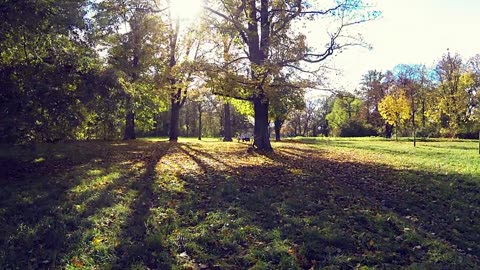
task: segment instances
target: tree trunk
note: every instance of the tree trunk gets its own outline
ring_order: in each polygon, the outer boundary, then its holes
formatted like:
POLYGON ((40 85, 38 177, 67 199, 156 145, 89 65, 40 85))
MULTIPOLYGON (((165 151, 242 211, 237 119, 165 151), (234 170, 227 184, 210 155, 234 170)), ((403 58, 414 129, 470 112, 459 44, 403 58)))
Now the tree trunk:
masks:
POLYGON ((274 122, 275 138, 276 141, 280 141, 281 139, 280 133, 282 125, 283 125, 284 121, 279 119, 275 119, 274 122))
POLYGON ((425 128, 426 122, 426 117, 425 113, 426 109, 425 110, 426 105, 425 104, 425 100, 422 100, 422 128, 425 128))
MULTIPOLYGON (((127 94, 126 103, 126 123, 124 135, 124 140, 131 140, 136 139, 135 130, 135 115, 133 109, 133 103, 129 94, 127 94)), ((133 37, 134 41, 133 54, 131 73, 131 82, 134 84, 138 81, 138 70, 140 65, 138 37, 138 31, 137 24, 132 24, 132 33, 134 33, 133 37)))
POLYGON ((198 118, 199 116, 198 121, 198 140, 201 140, 202 138, 202 110, 201 103, 198 103, 198 118))
POLYGON ((191 106, 186 106, 185 111, 185 115, 184 120, 185 118, 185 129, 186 133, 185 135, 186 137, 190 137, 190 111, 189 107, 191 106))
POLYGON ((328 120, 325 120, 325 123, 322 129, 323 133, 324 136, 327 137, 329 136, 329 124, 328 120))
POLYGON ((416 147, 416 130, 414 126, 413 137, 414 147, 416 147))
POLYGON ((124 140, 131 140, 136 139, 135 130, 135 115, 132 108, 131 99, 129 96, 127 99, 127 110, 125 118, 125 121, 124 140))
POLYGON ((179 129, 179 121, 180 111, 181 105, 176 102, 172 102, 171 104, 170 115, 170 122, 169 141, 178 141, 179 129))
POLYGON ((413 142, 415 148, 416 146, 416 128, 415 117, 415 113, 413 113, 412 116, 413 133, 413 142))
POLYGON ((394 128, 395 128, 395 141, 398 141, 398 135, 399 123, 397 123, 394 128))
POLYGON ((414 95, 412 93, 411 97, 412 109, 412 118, 413 136, 413 142, 415 148, 416 146, 416 129, 415 116, 416 112, 415 105, 414 95))
POLYGON ((267 151, 271 151, 272 148, 269 137, 269 129, 268 112, 269 102, 260 97, 256 97, 253 101, 254 107, 254 117, 255 121, 254 126, 254 146, 260 150, 267 151))
POLYGON ((385 137, 389 139, 392 137, 393 126, 387 123, 385 125, 385 137))
POLYGON ((107 130, 106 132, 107 128, 107 124, 105 120, 103 122, 103 140, 106 141, 107 139, 107 130))
POLYGON ((227 101, 224 105, 224 137, 223 141, 230 142, 232 142, 233 141, 232 136, 232 129, 231 116, 230 103, 228 102, 227 101))

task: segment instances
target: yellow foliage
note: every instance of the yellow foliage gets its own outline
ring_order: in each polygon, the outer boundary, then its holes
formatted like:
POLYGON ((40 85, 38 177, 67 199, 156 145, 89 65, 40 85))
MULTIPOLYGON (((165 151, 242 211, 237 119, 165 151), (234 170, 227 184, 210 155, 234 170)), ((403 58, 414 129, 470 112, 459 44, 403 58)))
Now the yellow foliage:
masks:
POLYGON ((410 114, 411 109, 410 104, 406 97, 405 92, 406 91, 402 90, 396 95, 388 95, 383 98, 378 104, 380 113, 383 119, 388 123, 394 126, 396 126, 401 123, 409 119, 411 115, 410 114))

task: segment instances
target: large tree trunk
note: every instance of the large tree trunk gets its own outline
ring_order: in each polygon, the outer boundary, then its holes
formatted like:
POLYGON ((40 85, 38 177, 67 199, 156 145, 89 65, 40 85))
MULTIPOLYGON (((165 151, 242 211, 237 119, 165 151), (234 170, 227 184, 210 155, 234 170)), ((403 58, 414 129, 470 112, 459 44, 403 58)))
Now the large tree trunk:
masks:
POLYGON ((232 136, 232 129, 231 116, 230 103, 228 102, 227 101, 224 105, 224 118, 225 116, 224 123, 224 137, 223 141, 230 142, 231 142, 233 141, 232 136))
POLYGON ((170 117, 170 126, 169 137, 169 141, 178 141, 179 129, 179 121, 180 111, 181 105, 176 102, 172 102, 171 104, 170 117))
MULTIPOLYGON (((133 38, 134 40, 132 66, 130 70, 131 72, 131 83, 135 84, 138 80, 139 76, 140 59, 139 54, 140 56, 139 48, 140 50, 139 38, 138 25, 139 24, 135 23, 131 25, 132 27, 132 33, 134 33, 133 38)), ((131 140, 136 139, 135 128, 135 116, 133 108, 133 103, 131 99, 132 97, 127 93, 126 104, 126 110, 124 140, 131 140)))
POLYGON ((282 126, 284 122, 285 121, 276 118, 274 121, 274 123, 275 137, 276 141, 280 141, 281 139, 280 133, 282 126))
POLYGON ((124 140, 131 140, 136 139, 135 130, 135 114, 134 114, 131 102, 131 98, 129 96, 127 99, 127 110, 125 118, 124 140))
POLYGON ((254 146, 260 150, 267 151, 271 151, 272 149, 269 137, 269 131, 268 110, 269 104, 268 100, 264 99, 260 97, 256 97, 253 101, 254 107, 254 117, 255 121, 254 126, 254 146))
MULTIPOLYGON (((262 79, 263 74, 257 74, 256 67, 262 67, 268 57, 270 42, 270 34, 269 9, 269 0, 260 0, 260 10, 258 9, 256 0, 249 0, 244 2, 248 11, 248 24, 247 29, 249 58, 251 63, 251 74, 253 79, 257 80, 262 79), (260 11, 260 16, 258 16, 258 11, 260 11)), ((254 118, 255 122, 254 127, 254 141, 253 145, 259 150, 264 151, 271 151, 272 149, 269 138, 269 128, 268 113, 269 103, 265 96, 265 93, 262 85, 257 85, 255 91, 255 96, 253 97, 254 113, 254 118)))

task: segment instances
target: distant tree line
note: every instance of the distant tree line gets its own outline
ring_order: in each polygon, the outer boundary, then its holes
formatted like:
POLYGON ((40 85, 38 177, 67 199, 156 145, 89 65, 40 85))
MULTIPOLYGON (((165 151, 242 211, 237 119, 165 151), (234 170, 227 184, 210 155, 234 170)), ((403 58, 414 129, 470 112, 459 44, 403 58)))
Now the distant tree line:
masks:
POLYGON ((315 136, 319 134, 338 136, 382 136, 391 137, 394 133, 401 136, 436 137, 478 138, 480 125, 480 54, 465 61, 460 55, 447 52, 440 59, 433 68, 422 65, 398 65, 391 70, 385 72, 374 70, 369 71, 363 76, 360 88, 349 92, 337 92, 327 98, 318 100, 316 104, 308 106, 305 110, 294 111, 290 113, 289 118, 284 130, 285 135, 298 136, 315 136))

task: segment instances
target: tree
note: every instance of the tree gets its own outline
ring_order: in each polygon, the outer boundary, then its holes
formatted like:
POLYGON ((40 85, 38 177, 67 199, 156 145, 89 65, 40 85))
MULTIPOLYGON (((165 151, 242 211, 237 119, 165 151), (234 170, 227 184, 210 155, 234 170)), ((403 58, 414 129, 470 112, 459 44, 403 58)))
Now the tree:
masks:
POLYGON ((84 104, 87 100, 86 89, 82 87, 82 82, 95 75, 99 67, 95 51, 90 47, 88 22, 85 18, 88 2, 83 0, 66 1, 1 1, 0 6, 0 68, 0 142, 21 143, 40 141, 54 141, 65 138, 72 139, 76 138, 76 129, 80 127, 87 116, 84 104))
POLYGON ((98 3, 94 17, 102 45, 108 49, 108 63, 115 69, 124 73, 121 77, 123 88, 123 102, 125 113, 125 120, 124 139, 136 139, 135 126, 136 116, 147 113, 152 118, 161 106, 158 91, 160 87, 159 82, 154 79, 165 64, 161 56, 165 54, 165 48, 166 38, 163 31, 166 27, 156 14, 156 2, 152 0, 132 0, 122 1, 106 0, 98 3), (146 110, 141 109, 151 101, 155 101, 146 110))
POLYGON ((394 81, 392 72, 383 72, 375 70, 369 70, 363 77, 361 83, 361 88, 357 92, 360 98, 364 101, 362 109, 362 117, 367 123, 372 125, 379 130, 384 129, 385 137, 389 138, 391 137, 392 129, 391 125, 383 121, 378 108, 378 104, 388 93, 389 88, 393 85, 394 81))
POLYGON ((458 133, 463 122, 467 121, 468 113, 468 93, 464 90, 465 84, 461 84, 461 79, 464 68, 463 61, 458 54, 451 55, 448 51, 438 63, 436 67, 436 71, 439 83, 437 93, 437 110, 430 114, 438 120, 447 136, 454 136, 458 133))
POLYGON ((270 117, 274 124, 275 140, 280 142, 280 132, 284 123, 287 119, 289 113, 295 110, 301 110, 305 109, 304 93, 303 89, 299 87, 295 87, 285 81, 285 78, 277 78, 275 85, 278 85, 276 91, 271 94, 270 101, 271 104, 270 109, 270 117))
POLYGON ((228 100, 224 102, 224 132, 223 137, 224 135, 223 141, 227 142, 231 142, 233 141, 232 136, 232 132, 231 113, 231 106, 229 101, 228 100))
POLYGON ((425 113, 426 111, 426 100, 428 93, 428 81, 427 68, 423 65, 410 65, 402 64, 397 66, 394 68, 395 82, 396 86, 402 89, 405 89, 406 96, 410 103, 411 113, 411 125, 413 132, 413 138, 414 146, 416 146, 416 133, 418 125, 416 121, 417 109, 419 106, 421 110, 420 109, 422 127, 425 127, 426 117, 425 113))
POLYGON ((97 139, 110 140, 120 138, 124 128, 124 112, 119 105, 119 101, 123 100, 124 96, 125 86, 122 82, 122 73, 114 68, 106 68, 100 70, 92 76, 84 81, 84 88, 87 89, 86 94, 88 96, 84 101, 85 105, 88 110, 87 116, 83 125, 84 130, 82 136, 78 136, 79 139, 97 139))
POLYGON ((334 100, 332 111, 326 116, 326 120, 328 120, 329 126, 333 128, 338 135, 341 127, 350 121, 357 117, 361 107, 362 101, 354 96, 353 94, 347 93, 343 93, 339 92, 336 96, 334 100))
POLYGON ((396 135, 396 140, 398 140, 398 129, 401 123, 402 123, 410 118, 410 105, 408 100, 403 89, 399 89, 396 93, 390 94, 386 96, 380 101, 378 105, 380 114, 386 122, 395 127, 396 135))
POLYGON ((323 136, 328 137, 330 133, 330 127, 327 119, 327 115, 331 112, 333 106, 334 98, 335 97, 330 96, 324 98, 320 100, 320 106, 317 108, 315 120, 317 124, 316 125, 319 131, 323 136))
POLYGON ((169 141, 177 141, 179 134, 179 123, 180 111, 186 102, 188 92, 194 81, 194 74, 199 68, 201 61, 201 55, 200 47, 203 41, 202 35, 206 35, 206 31, 201 24, 197 29, 192 25, 182 28, 182 21, 174 16, 169 8, 167 8, 168 28, 168 62, 165 70, 164 79, 169 96, 170 102, 170 120, 169 141))
POLYGON ((468 61, 469 65, 470 71, 473 76, 473 82, 471 94, 472 98, 472 102, 471 103, 472 107, 471 112, 472 110, 471 119, 476 123, 478 132, 479 146, 479 155, 480 153, 480 54, 477 54, 468 61))
POLYGON ((386 94, 387 90, 383 82, 384 75, 382 72, 375 70, 368 70, 367 74, 363 75, 361 83, 361 88, 357 92, 364 101, 365 115, 365 120, 369 123, 374 124, 379 121, 376 121, 375 116, 379 116, 378 111, 378 103, 386 94))
POLYGON ((220 24, 223 29, 228 29, 236 39, 240 47, 245 48, 245 54, 242 58, 248 66, 249 79, 248 83, 249 95, 237 97, 253 102, 255 123, 254 130, 254 146, 261 150, 268 151, 272 149, 269 138, 269 118, 270 93, 276 90, 271 84, 275 76, 281 73, 284 68, 289 67, 302 72, 301 63, 320 63, 346 46, 363 43, 346 33, 347 27, 376 18, 380 13, 367 11, 362 0, 352 0, 336 1, 332 7, 322 8, 315 3, 300 0, 288 1, 246 0, 218 0, 216 5, 209 3, 207 10, 222 20, 220 24), (295 30, 297 23, 310 19, 323 18, 329 19, 333 29, 327 36, 328 45, 319 53, 307 45, 307 39, 305 35, 295 30))

